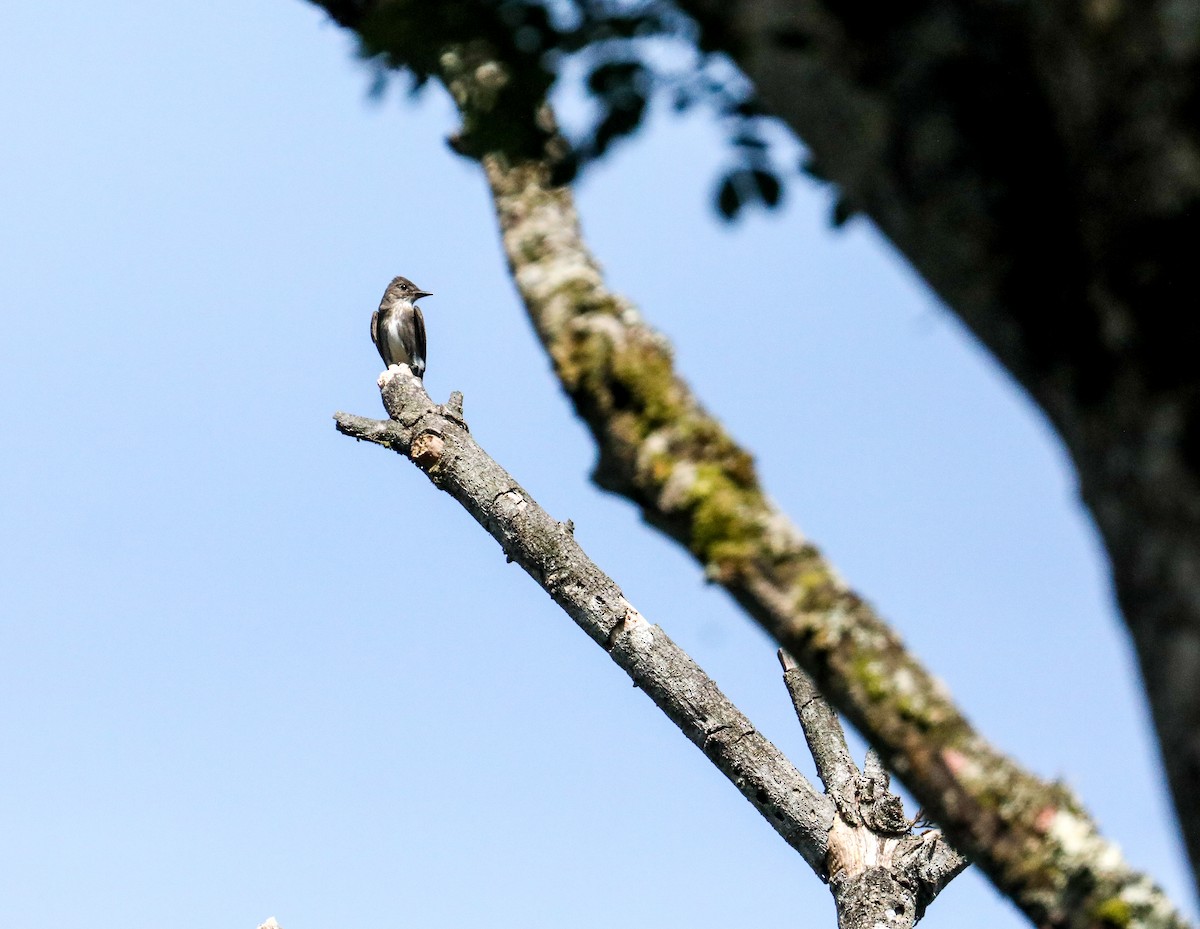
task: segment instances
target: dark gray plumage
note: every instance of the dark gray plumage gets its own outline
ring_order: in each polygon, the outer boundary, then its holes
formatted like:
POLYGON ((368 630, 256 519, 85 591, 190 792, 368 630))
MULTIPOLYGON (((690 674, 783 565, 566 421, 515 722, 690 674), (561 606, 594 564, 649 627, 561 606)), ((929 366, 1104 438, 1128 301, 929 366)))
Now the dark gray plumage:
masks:
POLYGON ((426 332, 422 312, 415 302, 421 298, 432 294, 421 290, 406 278, 398 276, 391 281, 387 288, 377 311, 372 315, 371 326, 372 339, 386 365, 407 364, 418 378, 422 378, 426 367, 426 332))

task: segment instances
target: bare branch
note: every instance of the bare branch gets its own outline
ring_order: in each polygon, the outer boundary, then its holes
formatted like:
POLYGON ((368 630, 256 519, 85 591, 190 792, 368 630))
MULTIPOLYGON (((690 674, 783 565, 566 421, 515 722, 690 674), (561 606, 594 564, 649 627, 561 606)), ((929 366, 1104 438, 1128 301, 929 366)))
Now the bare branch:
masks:
POLYGON ((380 384, 391 421, 376 421, 338 413, 337 428, 346 435, 385 446, 411 459, 435 484, 460 502, 501 545, 508 559, 521 565, 652 699, 759 810, 823 880, 828 875, 841 929, 909 929, 941 889, 967 865, 936 833, 915 836, 907 819, 881 824, 880 809, 891 810, 901 802, 887 790, 887 776, 872 753, 861 775, 850 758, 838 720, 804 673, 781 651, 787 681, 824 778, 840 783, 842 795, 837 804, 819 794, 771 743, 762 737, 704 673, 659 627, 650 625, 625 599, 616 585, 591 562, 575 540, 572 524, 555 522, 470 436, 462 416, 462 396, 456 392, 446 406, 435 405, 408 367, 396 366, 381 375, 380 384))
POLYGON ((337 430, 352 437, 380 444, 410 458, 441 489, 458 501, 500 544, 507 558, 521 566, 629 676, 737 788, 818 874, 823 872, 834 805, 811 785, 770 741, 763 737, 696 664, 658 627, 650 624, 629 604, 616 584, 591 561, 574 538, 570 525, 556 521, 472 439, 462 419, 461 394, 445 407, 433 404, 420 382, 404 366, 396 366, 380 377, 384 403, 393 421, 378 421, 336 413, 337 430))

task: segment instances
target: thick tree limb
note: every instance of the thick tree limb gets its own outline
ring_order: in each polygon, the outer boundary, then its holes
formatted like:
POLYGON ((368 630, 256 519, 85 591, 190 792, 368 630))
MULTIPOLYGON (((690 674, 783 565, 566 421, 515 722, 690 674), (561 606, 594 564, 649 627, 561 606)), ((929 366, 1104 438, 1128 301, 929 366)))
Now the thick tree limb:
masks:
POLYGON ((570 190, 551 185, 546 164, 484 159, 513 276, 535 327, 575 408, 592 430, 600 451, 594 480, 639 504, 646 519, 684 545, 757 621, 813 675, 824 694, 867 736, 957 847, 963 849, 1038 925, 1085 927, 1119 911, 1127 926, 1185 926, 1183 919, 1149 878, 1131 869, 1065 787, 1038 779, 992 747, 975 731, 947 693, 865 601, 847 586, 815 547, 765 495, 750 457, 703 408, 674 369, 668 343, 645 323, 629 303, 606 288, 599 267, 582 240, 570 190))
POLYGON ((571 525, 556 521, 472 439, 461 416, 461 395, 454 395, 447 407, 436 406, 407 368, 393 367, 381 377, 382 396, 393 421, 376 421, 341 413, 335 416, 339 432, 388 447, 410 458, 439 487, 455 499, 499 542, 507 557, 522 567, 629 676, 736 787, 818 874, 823 872, 834 808, 719 690, 714 682, 658 627, 647 623, 616 586, 587 556, 573 537, 571 525))
POLYGON ((1175 802, 1196 877, 1200 881, 1200 561, 1200 380, 1194 354, 1200 338, 1200 283, 1194 255, 1200 236, 1200 1, 1192 0, 1062 3, 890 3, 884 8, 835 0, 678 0, 703 26, 701 44, 730 52, 770 108, 797 132, 813 153, 815 172, 837 183, 845 206, 866 213, 1046 411, 1073 455, 1085 500, 1105 540, 1122 609, 1136 645, 1175 802))

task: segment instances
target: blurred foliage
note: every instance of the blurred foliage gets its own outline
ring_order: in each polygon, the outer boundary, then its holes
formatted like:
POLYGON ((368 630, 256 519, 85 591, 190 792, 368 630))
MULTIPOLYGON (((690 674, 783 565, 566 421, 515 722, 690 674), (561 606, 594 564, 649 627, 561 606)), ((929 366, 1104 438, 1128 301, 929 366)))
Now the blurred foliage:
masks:
POLYGON ((726 130, 731 163, 716 185, 715 205, 722 218, 733 219, 747 205, 775 206, 782 201, 784 182, 765 137, 767 117, 753 96, 751 86, 722 53, 700 47, 698 26, 671 4, 654 0, 449 0, 433 3, 410 0, 315 0, 339 22, 358 32, 361 54, 374 70, 371 94, 381 97, 396 71, 409 76, 411 92, 417 93, 434 77, 452 84, 454 67, 460 72, 485 56, 503 63, 506 70, 489 95, 486 118, 472 119, 466 106, 463 131, 451 141, 456 150, 471 157, 500 152, 511 158, 552 156, 559 182, 569 181, 642 127, 652 104, 668 104, 678 112, 706 106, 726 130), (582 72, 580 91, 595 105, 590 123, 555 146, 550 141, 564 138, 537 115, 556 84, 582 72))

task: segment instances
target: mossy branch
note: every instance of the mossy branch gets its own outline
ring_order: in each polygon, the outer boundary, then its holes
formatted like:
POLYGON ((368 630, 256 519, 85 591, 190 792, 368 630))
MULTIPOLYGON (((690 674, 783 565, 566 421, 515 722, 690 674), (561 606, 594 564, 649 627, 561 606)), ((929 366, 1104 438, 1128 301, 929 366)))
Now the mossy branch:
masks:
POLYGON ((995 749, 971 725, 946 690, 905 647, 899 637, 851 587, 766 495, 751 457, 707 411, 675 368, 668 340, 645 323, 631 302, 606 288, 599 265, 583 240, 570 189, 554 184, 552 164, 488 154, 483 159, 511 271, 533 326, 578 414, 588 424, 600 451, 593 479, 638 504, 646 520, 688 548, 710 578, 724 586, 740 605, 813 676, 824 694, 862 732, 946 832, 1032 920, 1040 926, 1091 927, 1114 899, 1128 905, 1129 926, 1182 928, 1187 925, 1162 891, 1145 875, 1131 869, 1078 802, 1062 785, 1041 780, 995 749))
POLYGON ((971 725, 942 685, 766 495, 751 457, 703 407, 673 365, 670 347, 628 301, 606 288, 599 266, 583 241, 570 189, 553 185, 548 165, 486 157, 483 162, 496 208, 510 269, 531 320, 577 413, 588 425, 599 447, 596 483, 637 503, 648 521, 688 548, 710 578, 724 586, 747 612, 814 677, 824 694, 870 741, 940 826, 1038 926, 1089 927, 1118 900, 1127 906, 1128 926, 1182 928, 1187 924, 1150 878, 1130 868, 1073 796, 1061 785, 1041 780, 992 747, 971 725))

